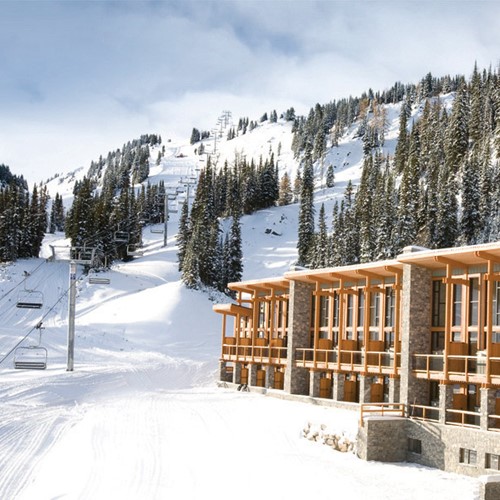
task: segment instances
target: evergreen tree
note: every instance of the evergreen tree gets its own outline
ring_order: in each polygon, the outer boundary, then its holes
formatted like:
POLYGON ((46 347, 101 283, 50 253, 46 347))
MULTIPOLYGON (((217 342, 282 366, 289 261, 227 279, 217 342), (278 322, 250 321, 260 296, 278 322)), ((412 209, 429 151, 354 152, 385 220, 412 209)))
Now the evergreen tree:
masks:
POLYGON ((236 212, 233 216, 228 238, 225 243, 224 250, 224 264, 226 283, 242 281, 241 280, 243 273, 243 265, 242 242, 240 218, 239 212, 236 212))
POLYGON ((285 172, 282 177, 280 183, 278 205, 283 206, 291 204, 293 201, 293 194, 292 192, 290 178, 287 172, 285 172))
POLYGON ((327 267, 329 260, 329 242, 325 214, 325 208, 323 203, 322 203, 319 214, 318 225, 319 232, 315 236, 314 252, 313 253, 311 265, 312 268, 322 268, 327 267))
POLYGON ((313 204, 314 188, 314 181, 313 166, 310 156, 304 161, 304 173, 302 183, 298 221, 298 241, 297 245, 298 251, 298 265, 305 266, 309 265, 310 254, 314 240, 314 208, 313 204))
POLYGON ((333 188, 334 186, 334 180, 335 178, 334 173, 334 169, 332 164, 329 164, 327 168, 326 177, 326 186, 329 188, 333 188))
POLYGON ((189 244, 191 233, 190 235, 189 218, 189 204, 187 196, 182 205, 181 213, 179 219, 179 224, 177 236, 176 235, 178 250, 178 267, 179 271, 183 271, 183 264, 186 253, 189 244))

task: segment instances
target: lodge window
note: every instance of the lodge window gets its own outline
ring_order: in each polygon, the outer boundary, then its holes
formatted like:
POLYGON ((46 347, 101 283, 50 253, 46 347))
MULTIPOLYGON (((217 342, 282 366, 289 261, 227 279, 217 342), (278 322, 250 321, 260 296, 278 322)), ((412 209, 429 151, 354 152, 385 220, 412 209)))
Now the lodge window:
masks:
POLYGON ((444 350, 445 342, 445 338, 444 331, 434 331, 431 335, 431 348, 433 353, 440 352, 444 350))
POLYGON ((460 455, 459 459, 460 463, 471 465, 476 465, 477 461, 477 454, 476 450, 468 449, 464 448, 460 448, 460 455))
POLYGON ((500 470, 500 455, 487 453, 486 456, 486 468, 489 469, 496 470, 500 470))
POLYGON ((354 299, 352 294, 348 294, 347 299, 347 306, 346 325, 347 327, 351 327, 353 326, 354 316, 354 299))
POLYGON ((422 444, 421 440, 412 438, 408 438, 407 445, 408 443, 408 451, 413 453, 420 454, 421 454, 422 444))
POLYGON ((259 302, 259 310, 258 327, 260 328, 264 328, 265 326, 265 312, 266 306, 265 302, 259 302))
POLYGON ((339 308, 340 302, 338 293, 335 293, 333 299, 333 327, 338 328, 339 326, 339 308))
POLYGON ((359 290, 358 293, 358 327, 362 327, 364 324, 364 310, 365 298, 363 290, 359 290))
POLYGON ((380 293, 370 293, 370 327, 379 327, 380 323, 380 293))
POLYGON ((469 326, 478 326, 479 320, 479 278, 471 278, 469 282, 470 283, 469 290, 469 326))
POLYGON ((453 285, 453 307, 452 326, 460 326, 462 319, 462 285, 453 285))
POLYGON ((320 304, 320 327, 328 327, 329 319, 329 297, 327 296, 322 295, 319 302, 320 304))
POLYGON ((387 287, 385 293, 386 294, 385 301, 385 327, 394 327, 395 307, 395 300, 394 291, 392 287, 387 287))
POLYGON ((493 311, 492 317, 493 319, 493 326, 500 326, 500 284, 499 280, 494 282, 493 305, 492 303, 493 311))
POLYGON ((445 285, 439 280, 433 280, 433 290, 432 297, 433 295, 432 310, 432 326, 439 327, 444 327, 445 323, 445 308, 446 302, 445 285))

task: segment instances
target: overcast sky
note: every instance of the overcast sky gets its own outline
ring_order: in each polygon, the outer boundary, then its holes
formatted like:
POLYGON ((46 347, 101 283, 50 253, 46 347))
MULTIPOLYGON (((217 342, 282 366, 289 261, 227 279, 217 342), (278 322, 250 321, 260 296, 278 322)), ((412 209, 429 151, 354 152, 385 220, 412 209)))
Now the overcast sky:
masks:
POLYGON ((244 116, 257 120, 265 111, 277 110, 278 114, 292 106, 304 115, 315 104, 362 93, 369 88, 381 91, 398 81, 415 83, 429 71, 436 76, 463 74, 469 78, 476 60, 480 69, 500 64, 500 0, 485 0, 353 0, 129 1, 8 1, 0 0, 0 162, 9 165, 13 173, 25 175, 31 185, 58 172, 67 172, 81 166, 88 168, 90 161, 145 133, 158 133, 164 138, 189 138, 192 128, 211 129, 223 109, 231 111, 235 119, 244 116))

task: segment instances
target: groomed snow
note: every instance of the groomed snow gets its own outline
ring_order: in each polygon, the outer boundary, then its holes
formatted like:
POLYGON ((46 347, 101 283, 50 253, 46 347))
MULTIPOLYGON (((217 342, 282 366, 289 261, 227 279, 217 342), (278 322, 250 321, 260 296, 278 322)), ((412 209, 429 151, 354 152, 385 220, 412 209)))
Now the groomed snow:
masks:
MULTIPOLYGON (((105 275, 111 279, 111 285, 90 285, 86 277, 79 278, 76 313, 75 370, 66 372, 68 261, 63 235, 47 236, 40 258, 0 267, 0 359, 5 358, 0 365, 0 499, 46 500, 51 499, 166 499, 187 500, 204 498, 275 499, 320 498, 384 499, 469 500, 478 498, 480 481, 410 464, 383 464, 360 461, 354 454, 341 453, 302 437, 302 429, 310 422, 354 438, 359 414, 216 386, 221 335, 221 317, 212 312, 213 301, 229 300, 219 295, 185 289, 181 284, 176 261, 175 236, 178 221, 174 215, 169 223, 167 248, 162 248, 163 236, 144 231, 145 255, 127 264, 118 262, 105 275), (43 318, 42 344, 48 349, 48 368, 43 371, 14 370, 12 348, 29 333, 24 345, 37 343, 37 332, 32 328, 43 318), (25 287, 44 292, 44 306, 40 311, 15 308, 17 293, 25 287), (48 263, 49 243, 56 246, 57 261, 48 263), (24 283, 25 271, 31 273, 24 283)), ((270 209, 242 219, 243 226, 245 279, 282 275, 296 259, 296 227, 297 205, 270 209)), ((332 191, 318 186, 316 201, 328 203, 327 214, 349 180, 360 176, 361 146, 348 138, 330 152, 338 158, 336 186, 332 191)), ((194 172, 199 161, 190 148, 171 145, 160 167, 152 169, 153 179, 176 183, 180 176, 194 172)), ((258 152, 258 144, 283 144, 282 169, 296 172, 284 130, 287 125, 260 127, 246 137, 246 147, 258 152)), ((50 193, 63 192, 66 205, 71 203, 72 186, 55 180, 50 193)), ((225 143, 227 156, 242 147, 242 142, 225 143)))

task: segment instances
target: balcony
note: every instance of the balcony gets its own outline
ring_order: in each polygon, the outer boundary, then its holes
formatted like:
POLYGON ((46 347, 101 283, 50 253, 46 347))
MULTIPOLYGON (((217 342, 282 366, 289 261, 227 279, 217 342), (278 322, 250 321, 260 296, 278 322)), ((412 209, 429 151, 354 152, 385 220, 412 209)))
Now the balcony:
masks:
MULTIPOLYGON (((413 356, 413 372, 416 377, 431 380, 444 380, 445 357, 447 361, 447 380, 455 382, 470 383, 477 384, 486 383, 486 378, 487 358, 483 355, 472 356, 464 355, 450 355, 446 356, 443 354, 417 354, 413 356)), ((500 384, 500 357, 489 357, 491 382, 495 384, 500 384)))
POLYGON ((251 345, 251 338, 238 338, 239 345, 236 345, 236 338, 232 337, 225 337, 222 348, 222 359, 226 361, 248 363, 253 363, 277 365, 286 365, 287 355, 287 347, 283 347, 281 342, 275 342, 282 339, 271 339, 270 346, 267 339, 254 339, 255 345, 251 345))
POLYGON ((331 370, 338 370, 350 372, 358 372, 382 375, 394 373, 394 363, 396 358, 398 368, 400 365, 400 355, 392 352, 382 351, 378 352, 359 350, 340 350, 340 364, 339 361, 339 353, 338 349, 327 349, 297 348, 295 355, 295 364, 300 367, 309 368, 331 370))

